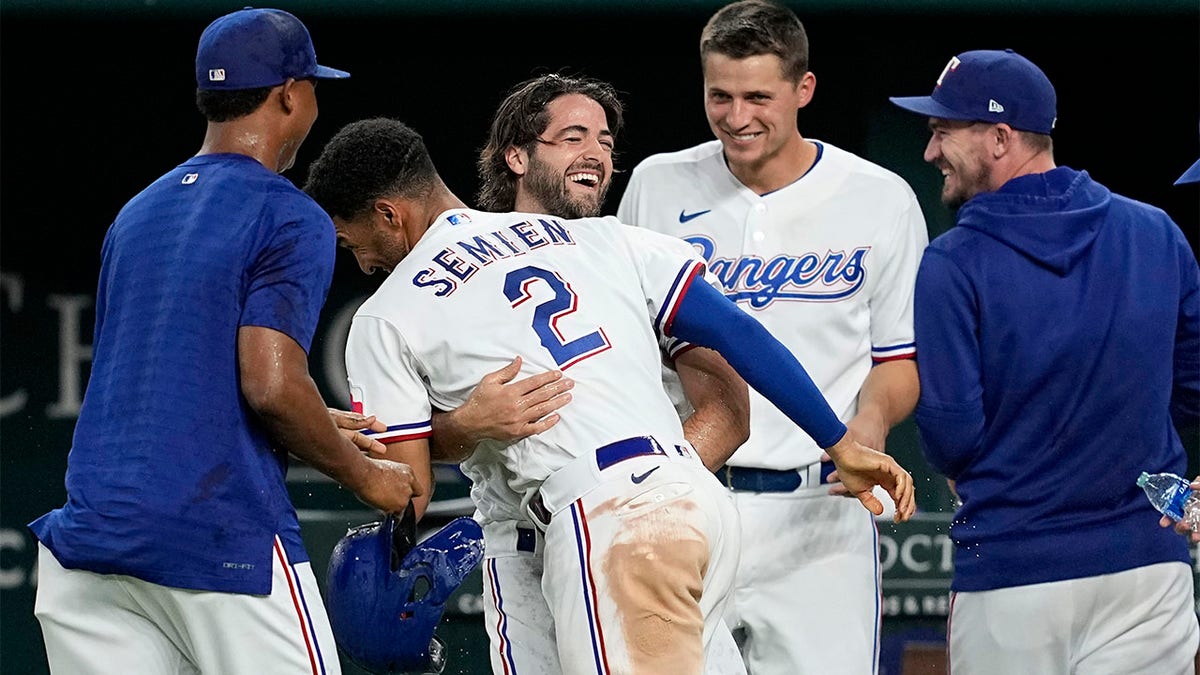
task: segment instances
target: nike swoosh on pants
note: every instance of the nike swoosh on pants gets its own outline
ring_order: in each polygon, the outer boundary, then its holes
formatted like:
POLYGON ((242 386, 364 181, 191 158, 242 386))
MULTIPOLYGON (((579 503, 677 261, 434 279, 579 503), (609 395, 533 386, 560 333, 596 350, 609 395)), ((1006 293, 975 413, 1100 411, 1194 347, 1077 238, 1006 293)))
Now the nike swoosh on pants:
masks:
POLYGON ((639 475, 635 474, 631 474, 631 481, 635 484, 640 484, 647 478, 655 471, 660 467, 656 466, 639 475))

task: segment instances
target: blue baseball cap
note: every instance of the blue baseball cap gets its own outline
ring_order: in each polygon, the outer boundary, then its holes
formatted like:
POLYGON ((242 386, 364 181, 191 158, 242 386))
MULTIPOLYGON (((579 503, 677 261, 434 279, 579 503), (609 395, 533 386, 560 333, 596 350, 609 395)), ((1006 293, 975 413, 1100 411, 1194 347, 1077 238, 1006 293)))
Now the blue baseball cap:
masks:
POLYGON ((1195 183, 1200 182, 1200 160, 1197 160, 1188 170, 1184 172, 1174 184, 1177 185, 1181 185, 1189 183, 1195 183))
POLYGON ((1005 123, 1015 129, 1049 135, 1056 123, 1056 94, 1054 88, 1042 70, 1029 60, 1010 50, 981 50, 965 52, 952 58, 942 72, 931 96, 891 97, 890 101, 901 108, 931 117, 953 120, 1005 123))
POLYGON ((282 10, 246 8, 218 18, 205 29, 200 38, 195 64, 197 86, 204 90, 238 90, 278 86, 290 78, 344 79, 350 76, 347 72, 318 65, 310 34, 302 22, 295 16, 282 10))

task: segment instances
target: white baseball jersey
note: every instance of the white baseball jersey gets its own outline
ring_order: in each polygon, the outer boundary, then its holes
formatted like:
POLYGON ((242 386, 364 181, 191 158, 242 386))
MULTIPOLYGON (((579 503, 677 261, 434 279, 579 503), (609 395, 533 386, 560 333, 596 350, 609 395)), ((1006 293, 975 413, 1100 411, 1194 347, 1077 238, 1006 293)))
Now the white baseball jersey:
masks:
MULTIPOLYGON (((570 220, 527 214, 491 214, 456 208, 441 215, 378 291, 357 310, 347 343, 347 369, 355 408, 388 424, 388 433, 374 436, 385 443, 430 435, 431 404, 446 410, 461 406, 482 377, 520 354, 525 376, 551 369, 565 370, 576 380, 572 405, 551 430, 507 446, 480 445, 462 467, 474 483, 472 494, 485 525, 521 519, 523 508, 535 495, 545 536, 543 593, 557 633, 555 646, 563 673, 662 672, 663 662, 688 663, 681 672, 700 672, 706 656, 730 636, 721 618, 737 564, 738 532, 732 501, 683 439, 682 426, 659 381, 659 337, 666 333, 686 289, 705 268, 689 245, 677 239, 622 225, 613 218, 570 220), (646 625, 645 617, 665 617, 665 624, 646 625), (647 630, 664 639, 646 643, 647 630)), ((498 622, 493 642, 504 650, 505 616, 498 586, 492 582, 498 622)), ((553 658, 540 660, 543 669, 553 668, 553 658)))
MULTIPOLYGON (((739 182, 725 165, 720 141, 712 141, 687 150, 652 156, 635 167, 617 214, 622 222, 668 234, 690 241, 722 283, 725 294, 753 315, 798 356, 812 378, 843 422, 856 413, 858 392, 873 363, 915 356, 911 304, 916 270, 928 237, 922 213, 909 186, 896 175, 827 143, 819 143, 818 161, 802 179, 762 197, 739 182)), ((817 461, 822 451, 770 402, 751 390, 751 436, 730 461, 731 465, 786 470, 817 461)))
POLYGON ((571 408, 551 430, 509 446, 484 442, 461 467, 474 484, 472 494, 484 521, 524 519, 523 498, 544 479, 577 455, 616 440, 643 434, 682 439, 681 426, 659 381, 658 329, 670 318, 684 285, 703 267, 691 248, 674 239, 622 225, 612 218, 567 221, 526 214, 494 214, 456 209, 441 216, 373 296, 356 313, 348 339, 346 359, 352 399, 389 426, 389 433, 374 436, 383 443, 430 434, 431 403, 443 410, 460 406, 483 377, 519 355, 524 359, 520 377, 559 368, 576 380, 571 408))
MULTIPOLYGON (((740 183, 725 166, 720 142, 712 141, 688 150, 651 157, 635 168, 618 212, 622 221, 684 238, 698 249, 722 284, 725 294, 753 315, 796 355, 842 421, 849 420, 857 412, 857 396, 873 362, 913 357, 912 302, 916 270, 927 239, 923 218, 911 189, 895 175, 835 147, 820 142, 818 159, 807 174, 788 186, 761 196, 740 183)), ((733 492, 744 528, 740 564, 724 618, 737 634, 749 673, 821 673, 825 675, 859 675, 878 671, 880 600, 877 533, 872 516, 853 500, 828 496, 824 486, 814 483, 791 492, 733 492)), ((751 390, 750 439, 731 457, 730 465, 775 470, 794 469, 818 461, 821 450, 767 400, 751 390)), ((663 379, 676 378, 667 368, 663 379)))

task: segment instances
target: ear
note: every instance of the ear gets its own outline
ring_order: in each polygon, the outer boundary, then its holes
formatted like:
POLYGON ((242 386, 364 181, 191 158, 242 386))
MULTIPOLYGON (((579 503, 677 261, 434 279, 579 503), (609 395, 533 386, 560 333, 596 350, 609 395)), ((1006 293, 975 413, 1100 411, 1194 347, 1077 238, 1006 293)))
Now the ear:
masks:
POLYGON ((375 201, 373 205, 373 211, 376 221, 386 229, 398 231, 402 231, 403 227, 403 217, 402 212, 398 204, 392 200, 381 198, 375 201))
POLYGON ((1012 150, 1013 146, 1017 139, 1017 134, 1010 126, 1005 123, 1000 123, 994 125, 989 132, 989 139, 993 158, 999 159, 1012 150))
POLYGON ((529 158, 526 150, 515 146, 509 146, 505 152, 505 158, 507 165, 512 172, 519 177, 523 177, 527 171, 529 158))
POLYGON ((295 89, 297 82, 294 78, 289 78, 279 87, 278 98, 281 108, 286 114, 290 114, 294 111, 296 104, 295 98, 296 94, 295 89))
POLYGON ((797 89, 799 96, 798 108, 802 108, 808 105, 811 101, 815 92, 816 80, 815 75, 810 71, 805 73, 797 84, 797 89))

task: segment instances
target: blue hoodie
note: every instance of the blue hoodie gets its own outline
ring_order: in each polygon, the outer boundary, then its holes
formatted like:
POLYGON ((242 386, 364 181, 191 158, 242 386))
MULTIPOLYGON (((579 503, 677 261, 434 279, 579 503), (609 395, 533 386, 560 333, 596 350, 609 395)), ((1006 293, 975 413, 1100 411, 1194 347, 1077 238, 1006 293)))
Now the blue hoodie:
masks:
POLYGON ((920 266, 915 293, 915 326, 922 394, 915 415, 929 464, 956 482, 961 504, 950 533, 956 543, 953 591, 977 591, 1106 574, 1167 561, 1189 562, 1186 539, 1158 525, 1158 515, 1135 482, 1141 471, 1184 473, 1187 460, 1175 425, 1194 425, 1200 414, 1200 268, 1182 232, 1162 210, 1114 194, 1084 173, 1061 167, 1045 173, 1016 177, 994 192, 976 195, 959 210, 958 226, 930 243, 920 266))

